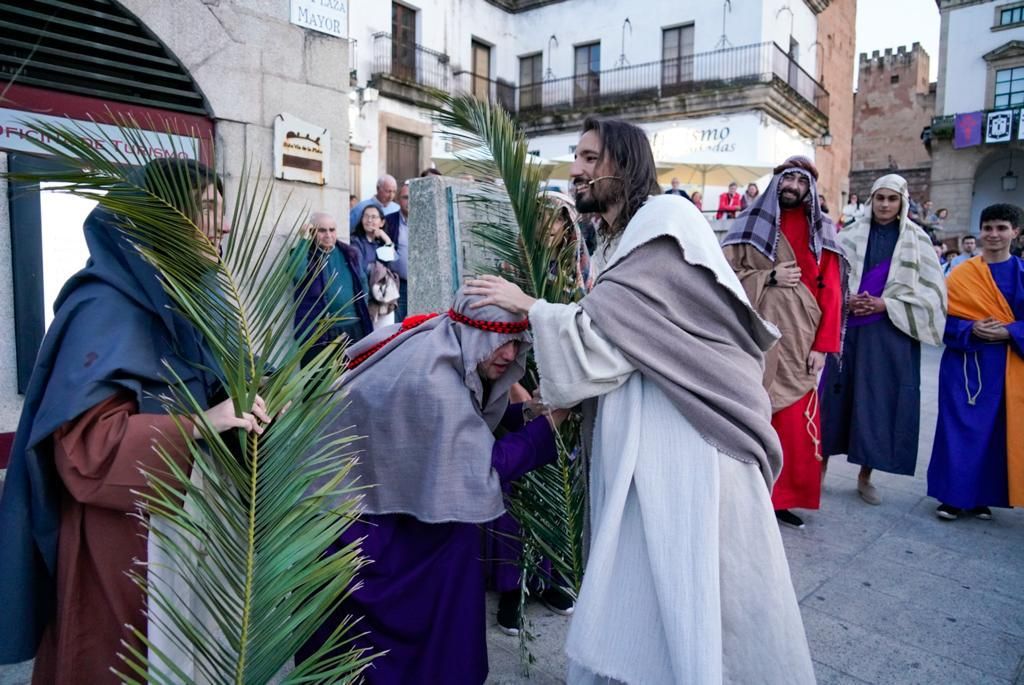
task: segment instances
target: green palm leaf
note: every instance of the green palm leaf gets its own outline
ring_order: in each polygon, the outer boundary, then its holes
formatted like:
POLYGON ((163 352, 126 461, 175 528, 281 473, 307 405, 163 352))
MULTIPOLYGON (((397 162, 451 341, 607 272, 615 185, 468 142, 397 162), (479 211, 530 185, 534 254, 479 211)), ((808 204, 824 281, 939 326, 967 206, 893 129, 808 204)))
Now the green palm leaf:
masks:
MULTIPOLYGON (((284 224, 284 210, 271 216, 270 185, 246 168, 232 204, 234 231, 222 258, 195 221, 202 209, 184 174, 171 167, 151 168, 145 181, 132 165, 152 160, 132 157, 108 140, 106 155, 83 142, 74 126, 28 123, 43 134, 38 146, 65 166, 60 170, 19 175, 16 179, 61 183, 60 192, 89 197, 119 216, 122 229, 156 270, 175 307, 204 337, 216 362, 218 378, 239 412, 260 393, 272 415, 287 407, 261 435, 239 431, 218 435, 205 419, 200 403, 167 367, 172 396, 160 398, 171 416, 196 416, 201 440, 192 439, 190 423, 177 425, 188 446, 192 472, 184 471, 164 452, 165 471, 147 474, 152 490, 140 496, 151 538, 170 559, 166 566, 151 565, 133 577, 147 593, 150 628, 168 635, 173 649, 191 656, 199 680, 215 683, 267 683, 352 590, 356 572, 364 562, 356 544, 327 557, 322 551, 337 540, 357 514, 353 487, 346 482, 354 438, 325 432, 326 420, 342 399, 330 391, 342 367, 342 348, 331 346, 302 368, 299 362, 319 337, 338 322, 326 315, 310 324, 303 344, 293 340, 292 324, 297 306, 293 279, 305 253, 297 223, 284 224), (274 241, 276 227, 290 227, 283 246, 274 241)), ((342 625, 317 654, 283 677, 285 683, 329 683, 353 681, 373 656, 352 648, 353 620, 342 625)), ((183 666, 137 629, 146 653, 126 648, 122 678, 127 682, 178 683, 192 680, 183 666)), ((138 151, 149 148, 134 121, 124 120, 118 133, 138 151)))
MULTIPOLYGON (((546 180, 541 169, 528 163, 526 138, 505 109, 469 96, 437 95, 441 103, 436 118, 471 154, 460 157, 479 181, 459 200, 471 206, 470 232, 494 261, 475 267, 514 280, 527 294, 553 302, 568 302, 581 295, 575 287, 576 254, 572 246, 550 245, 546 239, 555 217, 539 190, 546 180)), ((555 573, 576 592, 582 582, 586 479, 582 461, 571 458, 579 441, 579 422, 566 422, 558 437, 558 461, 528 474, 515 485, 508 509, 522 526, 526 561, 540 553, 551 561, 555 573)), ((540 572, 535 566, 522 575, 525 590, 528 574, 540 572)))

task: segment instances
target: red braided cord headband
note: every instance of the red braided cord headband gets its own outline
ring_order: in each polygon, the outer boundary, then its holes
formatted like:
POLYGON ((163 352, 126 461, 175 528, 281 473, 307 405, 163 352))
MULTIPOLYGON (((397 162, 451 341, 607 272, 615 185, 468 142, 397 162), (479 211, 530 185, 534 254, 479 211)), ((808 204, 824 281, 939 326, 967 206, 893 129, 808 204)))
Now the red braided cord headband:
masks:
MULTIPOLYGON (((524 319, 517 322, 496 322, 471 319, 451 309, 447 313, 452 320, 484 331, 503 334, 521 334, 529 328, 529 319, 524 319)), ((409 316, 403 320, 401 327, 397 332, 372 346, 356 357, 352 358, 347 365, 346 369, 351 370, 357 367, 389 343, 404 333, 439 315, 434 313, 409 316)))
POLYGON ((515 322, 499 322, 471 319, 451 309, 450 309, 447 314, 452 320, 484 331, 503 334, 521 334, 528 330, 529 326, 529 320, 525 319, 515 322))

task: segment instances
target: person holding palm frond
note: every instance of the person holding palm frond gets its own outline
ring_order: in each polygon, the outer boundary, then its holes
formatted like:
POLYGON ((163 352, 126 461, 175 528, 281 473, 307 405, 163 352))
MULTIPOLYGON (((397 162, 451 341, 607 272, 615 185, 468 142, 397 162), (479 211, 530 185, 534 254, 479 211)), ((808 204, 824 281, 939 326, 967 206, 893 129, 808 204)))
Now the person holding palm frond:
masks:
MULTIPOLYGON (((100 206, 88 216, 83 227, 91 256, 86 266, 66 283, 55 304, 55 317, 43 341, 27 391, 0 511, 4 542, 0 547, 0 602, 4 607, 0 636, 0 663, 36 657, 32 683, 120 683, 112 669, 124 667, 117 654, 126 648, 146 650, 130 626, 144 625, 145 594, 127 574, 147 557, 147 537, 138 513, 140 494, 150 491, 150 481, 142 472, 166 474, 169 469, 153 445, 158 442, 187 474, 191 460, 180 424, 199 437, 194 418, 169 416, 162 399, 176 391, 168 380, 171 373, 206 410, 206 420, 218 433, 237 428, 262 433, 270 419, 264 401, 257 395, 250 411, 236 417, 231 398, 216 402, 220 388, 207 342, 173 306, 154 268, 122 231, 125 219, 100 206)), ((187 177, 192 197, 165 198, 207 234, 214 255, 231 227, 224 215, 221 180, 200 163, 162 159, 146 166, 142 183, 154 194, 160 194, 158 176, 187 177)))
POLYGON ((525 295, 518 286, 494 275, 468 281, 466 292, 480 298, 474 306, 489 309, 498 306, 517 316, 529 315, 543 401, 553 407, 570 407, 584 400, 585 419, 594 420, 590 456, 591 549, 568 637, 569 682, 810 684, 815 675, 769 492, 781 469, 781 447, 772 426, 770 401, 761 384, 765 352, 776 342, 779 333, 756 314, 700 211, 680 197, 661 194, 650 144, 642 129, 620 120, 586 119, 572 170, 578 211, 601 213, 604 228, 594 260, 598 275, 593 289, 578 304, 554 304, 525 295))

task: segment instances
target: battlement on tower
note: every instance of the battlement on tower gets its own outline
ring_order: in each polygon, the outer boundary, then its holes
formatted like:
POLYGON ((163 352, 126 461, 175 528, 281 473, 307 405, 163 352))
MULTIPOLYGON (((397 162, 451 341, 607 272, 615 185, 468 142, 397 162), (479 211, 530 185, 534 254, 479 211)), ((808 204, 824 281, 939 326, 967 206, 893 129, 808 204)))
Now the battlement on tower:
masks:
POLYGON ((870 70, 905 69, 919 63, 923 62, 926 68, 930 60, 928 53, 919 42, 914 42, 909 49, 905 46, 898 46, 895 51, 891 48, 886 48, 883 55, 879 50, 874 50, 870 55, 865 52, 859 54, 859 67, 861 71, 870 70))

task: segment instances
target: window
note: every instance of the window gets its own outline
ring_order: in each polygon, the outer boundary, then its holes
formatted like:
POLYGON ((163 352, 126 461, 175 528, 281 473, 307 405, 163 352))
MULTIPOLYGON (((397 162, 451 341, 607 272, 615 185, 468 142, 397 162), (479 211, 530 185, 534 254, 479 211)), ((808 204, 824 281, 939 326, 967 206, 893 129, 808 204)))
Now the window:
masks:
POLYGON ((538 53, 520 58, 519 83, 520 87, 519 94, 519 108, 526 109, 541 106, 542 72, 542 54, 538 53))
POLYGON ((900 78, 899 74, 892 74, 890 78, 890 83, 893 84, 898 84, 900 80, 900 78))
POLYGON ((491 48, 484 44, 477 41, 472 41, 472 73, 473 77, 472 94, 479 99, 484 100, 489 100, 491 48))
POLYGON ((1020 6, 1006 9, 1002 9, 999 13, 999 20, 998 24, 1001 26, 1006 26, 1020 23, 1024 23, 1024 6, 1020 6))
POLYGON ((392 66, 391 73, 396 77, 411 81, 416 81, 416 11, 398 3, 392 3, 392 66))
POLYGON ((600 42, 575 47, 574 90, 574 96, 577 101, 592 99, 597 97, 600 92, 600 42))
POLYGON ((694 73, 693 55, 694 49, 694 24, 671 28, 663 30, 662 61, 662 86, 668 86, 677 85, 692 82, 694 73))
POLYGON ((387 154, 386 165, 388 173, 394 176, 400 186, 405 181, 417 177, 421 168, 420 161, 420 137, 397 129, 387 128, 387 154))
POLYGON ((361 167, 362 155, 361 151, 350 147, 349 152, 349 177, 350 193, 362 199, 361 186, 361 167))
POLYGON ((1000 109, 1024 105, 1024 66, 998 70, 995 73, 995 94, 993 108, 1000 109))

